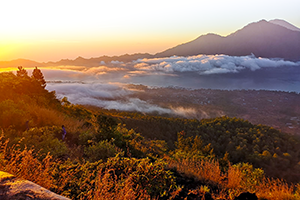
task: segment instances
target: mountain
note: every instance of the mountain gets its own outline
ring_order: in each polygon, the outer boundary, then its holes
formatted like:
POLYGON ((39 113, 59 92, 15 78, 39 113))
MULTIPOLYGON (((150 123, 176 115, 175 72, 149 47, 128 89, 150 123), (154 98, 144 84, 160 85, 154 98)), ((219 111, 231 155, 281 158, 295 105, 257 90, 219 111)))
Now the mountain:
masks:
POLYGON ((279 25, 261 19, 261 21, 249 24, 241 29, 225 37, 214 34, 203 35, 192 41, 187 43, 185 43, 156 54, 155 57, 166 57, 175 55, 180 56, 189 56, 201 54, 224 54, 234 56, 242 56, 249 55, 252 53, 256 56, 270 58, 283 58, 289 60, 300 60, 300 32, 291 30, 279 25))
POLYGON ((144 58, 151 58, 154 56, 153 55, 145 53, 137 53, 135 54, 126 54, 118 56, 104 56, 93 58, 85 59, 87 58, 79 57, 75 58, 77 59, 71 60, 67 59, 63 59, 57 62, 51 62, 45 63, 49 66, 69 65, 82 66, 91 67, 95 67, 100 65, 104 65, 113 61, 126 62, 130 62, 130 61, 139 59, 144 58))
POLYGON ((145 58, 153 58, 154 56, 150 54, 146 53, 137 53, 135 54, 126 54, 118 56, 104 56, 93 58, 86 58, 80 57, 80 56, 73 60, 67 59, 61 59, 60 61, 54 62, 41 63, 30 60, 23 59, 19 59, 10 61, 0 61, 0 68, 8 68, 12 67, 15 68, 19 66, 22 66, 26 68, 32 68, 36 66, 38 67, 55 66, 60 66, 69 65, 78 66, 95 67, 100 65, 104 65, 113 61, 126 62, 131 62, 129 61, 145 58))
POLYGON ((0 68, 8 68, 13 67, 15 68, 19 66, 22 66, 27 68, 28 67, 33 67, 37 66, 39 67, 43 64, 41 63, 30 60, 24 59, 16 59, 18 60, 6 61, 0 61, 0 68))
POLYGON ((300 28, 297 27, 291 24, 290 23, 283 20, 278 19, 274 19, 274 20, 267 21, 274 24, 279 25, 291 30, 296 31, 300 31, 300 28))

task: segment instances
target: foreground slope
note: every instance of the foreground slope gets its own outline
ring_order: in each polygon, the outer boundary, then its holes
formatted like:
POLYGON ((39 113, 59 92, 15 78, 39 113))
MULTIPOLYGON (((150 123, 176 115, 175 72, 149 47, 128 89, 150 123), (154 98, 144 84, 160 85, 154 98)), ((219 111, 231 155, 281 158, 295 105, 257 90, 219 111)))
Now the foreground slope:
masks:
POLYGON ((55 92, 50 93, 32 76, 28 76, 25 70, 20 70, 17 76, 12 73, 0 73, 1 79, 0 117, 5 120, 0 124, 2 135, 0 139, 0 170, 33 182, 60 195, 73 199, 209 199, 224 199, 233 200, 243 192, 247 191, 256 194, 257 198, 270 200, 277 199, 299 199, 299 192, 300 186, 290 182, 299 182, 299 139, 263 125, 254 125, 241 119, 225 117, 202 120, 194 120, 156 116, 143 115, 139 113, 121 113, 111 110, 103 110, 99 108, 85 108, 79 105, 73 105, 65 98, 59 100, 55 98, 55 92), (67 131, 66 139, 62 139, 62 123, 67 131), (125 123, 134 128, 141 128, 140 133, 126 127, 125 123), (287 183, 274 177, 286 178, 287 183))

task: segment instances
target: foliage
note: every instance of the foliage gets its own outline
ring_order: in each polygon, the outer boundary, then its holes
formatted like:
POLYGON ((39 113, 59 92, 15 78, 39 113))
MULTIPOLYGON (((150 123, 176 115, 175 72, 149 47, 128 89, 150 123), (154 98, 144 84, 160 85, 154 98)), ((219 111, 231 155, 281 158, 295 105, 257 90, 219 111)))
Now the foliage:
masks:
POLYGON ((93 199, 94 193, 95 184, 95 180, 97 176, 97 172, 100 170, 99 165, 102 162, 100 161, 92 163, 88 162, 82 162, 84 163, 68 160, 67 161, 58 163, 54 165, 53 172, 53 177, 54 181, 52 186, 50 189, 55 192, 64 196, 68 197, 72 199, 93 199))
POLYGON ((57 193, 73 199, 171 199, 188 197, 183 195, 193 195, 200 198, 206 193, 211 193, 215 199, 232 199, 242 192, 248 191, 255 192, 260 199, 299 199, 299 185, 293 185, 300 181, 300 153, 298 149, 300 142, 297 137, 287 135, 271 127, 260 125, 254 125, 242 119, 223 117, 210 119, 196 120, 144 115, 137 113, 129 113, 96 109, 89 109, 83 106, 71 104, 66 97, 61 100, 56 99, 55 93, 47 91, 43 82, 44 78, 40 70, 36 68, 30 78, 25 69, 19 67, 16 75, 10 72, 0 73, 0 129, 7 140, 2 137, 0 141, 0 169, 35 182, 57 193), (65 142, 61 140, 61 124, 66 127, 67 134, 65 142))
POLYGON ((114 170, 110 169, 105 171, 98 174, 96 181, 96 190, 94 198, 97 199, 109 200, 112 199, 129 200, 133 199, 146 200, 151 199, 150 195, 147 194, 145 190, 141 189, 137 189, 133 186, 135 185, 131 177, 127 177, 123 180, 119 180, 117 176, 115 175, 114 170))
POLYGON ((105 140, 98 142, 88 146, 84 148, 84 152, 86 156, 89 161, 94 162, 100 160, 105 160, 108 158, 116 156, 118 153, 122 153, 122 150, 115 146, 116 145, 111 142, 106 141, 108 140, 105 140))
POLYGON ((30 147, 28 148, 33 148, 39 150, 40 154, 45 155, 49 152, 52 156, 57 158, 62 157, 68 154, 68 149, 65 143, 61 141, 61 128, 59 127, 54 126, 52 127, 32 128, 22 133, 22 139, 19 145, 23 148, 30 147))
POLYGON ((41 70, 36 67, 35 68, 32 73, 32 77, 44 88, 46 87, 46 82, 42 73, 41 70))
POLYGON ((28 78, 28 74, 26 70, 21 66, 18 66, 17 77, 24 78, 28 78))
POLYGON ((166 163, 161 160, 159 160, 152 162, 147 158, 140 159, 130 158, 124 158, 118 156, 108 159, 107 163, 104 163, 105 169, 114 169, 114 172, 119 179, 124 179, 130 178, 133 184, 133 187, 139 190, 144 189, 147 193, 153 197, 160 196, 165 196, 170 191, 175 188, 175 178, 170 170, 166 170, 166 163))
POLYGON ((298 162, 300 161, 300 152, 298 148, 300 141, 297 137, 283 133, 271 127, 263 125, 254 125, 249 122, 242 119, 234 118, 230 118, 225 116, 211 119, 203 119, 199 121, 194 119, 169 118, 158 116, 143 115, 131 113, 116 113, 115 111, 114 116, 118 114, 129 129, 135 127, 135 131, 142 133, 145 138, 165 140, 171 149, 176 149, 176 142, 179 133, 183 131, 186 138, 190 138, 192 143, 194 137, 200 137, 203 146, 209 145, 216 157, 222 159, 227 152, 230 163, 247 162, 252 163, 255 167, 262 168, 268 176, 287 179, 285 180, 296 182, 300 181, 300 176, 291 174, 300 174, 298 162))

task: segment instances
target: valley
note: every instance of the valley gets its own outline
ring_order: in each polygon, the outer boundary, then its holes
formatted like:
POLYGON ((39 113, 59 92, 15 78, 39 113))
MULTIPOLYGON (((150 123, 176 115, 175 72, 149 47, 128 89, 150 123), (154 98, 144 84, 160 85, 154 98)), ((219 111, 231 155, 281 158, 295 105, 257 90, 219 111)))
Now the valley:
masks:
POLYGON ((178 114, 187 118, 194 118, 199 120, 205 118, 211 118, 223 116, 235 117, 247 120, 254 124, 262 124, 271 126, 284 132, 297 135, 300 134, 300 94, 293 92, 272 91, 260 90, 223 90, 201 89, 192 90, 188 89, 172 87, 162 88, 149 87, 141 85, 128 85, 128 89, 134 89, 136 92, 131 95, 132 98, 138 98, 144 101, 164 107, 178 108, 178 114))

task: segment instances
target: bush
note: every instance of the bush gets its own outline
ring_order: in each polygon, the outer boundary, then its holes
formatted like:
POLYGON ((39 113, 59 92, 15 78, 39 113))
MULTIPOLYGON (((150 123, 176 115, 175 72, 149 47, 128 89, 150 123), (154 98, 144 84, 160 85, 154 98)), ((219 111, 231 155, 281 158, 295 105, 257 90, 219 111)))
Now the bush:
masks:
POLYGON ((93 144, 84 148, 84 151, 85 155, 89 161, 94 162, 100 160, 106 160, 107 158, 116 156, 118 153, 122 153, 122 150, 115 146, 112 142, 107 142, 109 141, 105 140, 93 144))
POLYGON ((104 165, 104 169, 113 169, 116 175, 119 179, 130 178, 134 186, 132 186, 138 190, 144 190, 153 197, 161 196, 165 196, 170 191, 176 187, 175 177, 172 172, 166 169, 166 163, 161 160, 158 160, 152 163, 148 158, 139 159, 133 158, 124 158, 118 156, 109 159, 104 165))
POLYGON ((26 146, 30 148, 34 148, 35 150, 40 152, 43 156, 44 155, 48 154, 48 152, 53 156, 57 158, 68 154, 68 149, 66 145, 61 139, 61 129, 60 127, 52 126, 53 127, 32 128, 27 131, 23 132, 22 137, 22 139, 20 143, 21 147, 25 148, 26 146))

